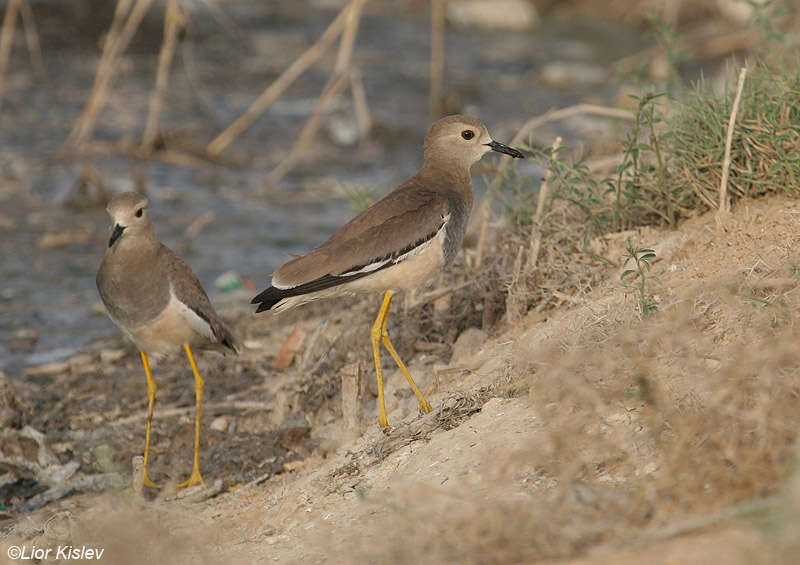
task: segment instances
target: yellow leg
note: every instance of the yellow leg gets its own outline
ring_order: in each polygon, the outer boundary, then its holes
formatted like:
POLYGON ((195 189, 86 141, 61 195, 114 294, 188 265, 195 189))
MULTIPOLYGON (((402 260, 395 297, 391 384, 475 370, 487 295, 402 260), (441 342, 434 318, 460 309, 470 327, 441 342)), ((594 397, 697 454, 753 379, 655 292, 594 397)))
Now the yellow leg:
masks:
POLYGON ((383 428, 388 428, 388 423, 386 414, 383 385, 382 372, 380 357, 379 346, 381 339, 381 334, 384 323, 391 301, 391 292, 387 291, 384 297, 383 303, 371 330, 371 339, 376 370, 378 394, 379 418, 379 425, 383 428))
POLYGON ((147 382, 148 404, 148 412, 146 426, 146 439, 144 455, 143 472, 143 481, 145 486, 155 488, 157 487, 150 478, 147 471, 147 466, 149 458, 149 453, 151 434, 151 427, 155 400, 156 392, 156 384, 153 378, 146 353, 141 351, 141 356, 146 375, 147 382))
POLYGON ((198 371, 196 364, 189 345, 185 343, 184 348, 192 369, 195 380, 196 406, 194 445, 194 452, 193 467, 190 478, 177 486, 181 488, 192 486, 198 484, 203 484, 203 480, 200 472, 199 465, 200 431, 204 382, 198 371))
POLYGON ((420 410, 425 413, 429 413, 433 410, 430 405, 423 395, 421 391, 416 384, 406 366, 400 358, 389 338, 388 332, 386 327, 388 318, 388 312, 391 299, 391 294, 387 292, 388 302, 381 326, 381 336, 382 342, 396 363, 403 373, 419 401, 420 410))

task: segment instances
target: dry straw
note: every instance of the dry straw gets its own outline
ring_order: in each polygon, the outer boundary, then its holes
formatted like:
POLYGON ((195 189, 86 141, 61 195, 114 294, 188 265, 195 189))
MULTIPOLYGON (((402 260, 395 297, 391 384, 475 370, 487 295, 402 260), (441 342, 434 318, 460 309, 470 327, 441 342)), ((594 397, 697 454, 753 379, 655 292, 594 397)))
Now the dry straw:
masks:
POLYGON ((740 71, 738 79, 737 89, 727 128, 724 157, 723 162, 719 193, 718 218, 721 218, 730 211, 730 207, 729 200, 727 194, 727 188, 731 162, 731 150, 736 120, 745 80, 747 68, 743 67, 740 71))

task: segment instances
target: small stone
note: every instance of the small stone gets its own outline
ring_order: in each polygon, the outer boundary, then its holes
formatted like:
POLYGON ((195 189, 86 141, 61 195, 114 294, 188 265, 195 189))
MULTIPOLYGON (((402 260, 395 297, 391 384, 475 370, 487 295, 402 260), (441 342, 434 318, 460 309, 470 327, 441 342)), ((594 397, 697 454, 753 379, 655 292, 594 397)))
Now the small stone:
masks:
POLYGON ((451 0, 446 7, 446 15, 448 22, 458 27, 469 27, 491 29, 520 30, 535 28, 539 22, 539 16, 533 4, 527 0, 494 0, 490 2, 483 0, 451 0))
POLYGON ((99 356, 101 363, 113 363, 120 360, 125 354, 125 349, 102 349, 99 356))
POLYGON ((283 463, 283 472, 292 472, 296 470, 302 466, 303 462, 302 460, 294 460, 296 461, 291 461, 283 463))
POLYGON ((360 140, 361 134, 358 124, 354 117, 344 113, 337 113, 330 116, 326 123, 326 128, 328 135, 332 142, 339 146, 348 147, 354 146, 360 140))
POLYGON ((98 472, 107 473, 117 472, 118 470, 116 465, 114 462, 114 453, 112 447, 107 444, 101 444, 93 449, 93 453, 95 461, 94 466, 98 472))
POLYGON ((79 374, 91 371, 96 367, 92 356, 88 354, 79 354, 71 357, 68 361, 70 371, 74 374, 79 374))
POLYGON ((228 420, 224 417, 221 416, 216 418, 212 421, 210 425, 210 429, 216 431, 223 432, 227 431, 229 425, 228 420))
POLYGON ((76 243, 81 244, 87 244, 91 235, 87 231, 81 230, 66 230, 61 232, 47 233, 40 237, 36 242, 36 246, 41 249, 46 249, 65 246, 76 243))
POLYGON ((34 329, 19 329, 14 331, 12 335, 14 340, 36 342, 39 336, 38 332, 34 329))
POLYGON ((95 316, 107 316, 107 311, 105 307, 102 302, 95 302, 89 309, 89 314, 95 316))
POLYGON ((69 362, 63 361, 59 362, 47 363, 23 369, 21 373, 23 377, 38 377, 55 375, 69 371, 70 366, 69 362))
POLYGON ((36 330, 24 328, 15 330, 12 335, 12 338, 9 344, 9 349, 25 350, 29 350, 33 348, 38 340, 39 335, 36 330))
POLYGON ((541 71, 540 75, 541 81, 550 86, 557 88, 573 88, 577 86, 589 86, 601 84, 607 80, 607 73, 601 66, 571 62, 559 61, 555 61, 545 65, 541 71))
POLYGON ((255 350, 264 348, 267 344, 266 340, 256 339, 246 339, 243 343, 244 349, 251 349, 255 350))

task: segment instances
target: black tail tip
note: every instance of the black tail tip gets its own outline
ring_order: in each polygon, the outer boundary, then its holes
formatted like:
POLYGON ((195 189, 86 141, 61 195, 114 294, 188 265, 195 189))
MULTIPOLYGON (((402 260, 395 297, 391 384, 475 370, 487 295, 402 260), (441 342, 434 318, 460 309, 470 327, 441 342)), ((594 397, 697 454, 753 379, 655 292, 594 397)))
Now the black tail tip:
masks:
POLYGON ((279 300, 274 300, 276 301, 272 301, 259 303, 258 308, 257 308, 255 313, 260 313, 271 309, 279 300))
POLYGON ((251 304, 258 304, 258 308, 256 310, 256 314, 270 309, 283 299, 285 296, 283 291, 272 286, 257 295, 251 300, 251 304))
POLYGON ((224 346, 232 352, 237 355, 241 353, 241 345, 236 338, 231 335, 225 337, 222 341, 222 345, 224 346))

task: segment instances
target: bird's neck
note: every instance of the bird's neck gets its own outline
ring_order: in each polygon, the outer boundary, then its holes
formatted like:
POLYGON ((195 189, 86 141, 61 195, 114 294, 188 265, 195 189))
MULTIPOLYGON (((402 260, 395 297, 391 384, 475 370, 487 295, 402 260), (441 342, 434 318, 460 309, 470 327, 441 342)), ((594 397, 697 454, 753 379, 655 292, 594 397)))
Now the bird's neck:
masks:
POLYGON ((425 160, 422 168, 416 176, 422 185, 435 189, 444 190, 451 190, 456 192, 463 197, 465 201, 471 203, 474 195, 469 165, 460 166, 453 166, 452 161, 445 166, 441 165, 434 161, 425 160))
POLYGON ((124 255, 129 256, 133 256, 145 261, 149 260, 159 251, 160 245, 158 240, 155 236, 154 229, 147 232, 131 234, 123 234, 113 247, 114 254, 119 256, 124 255))

